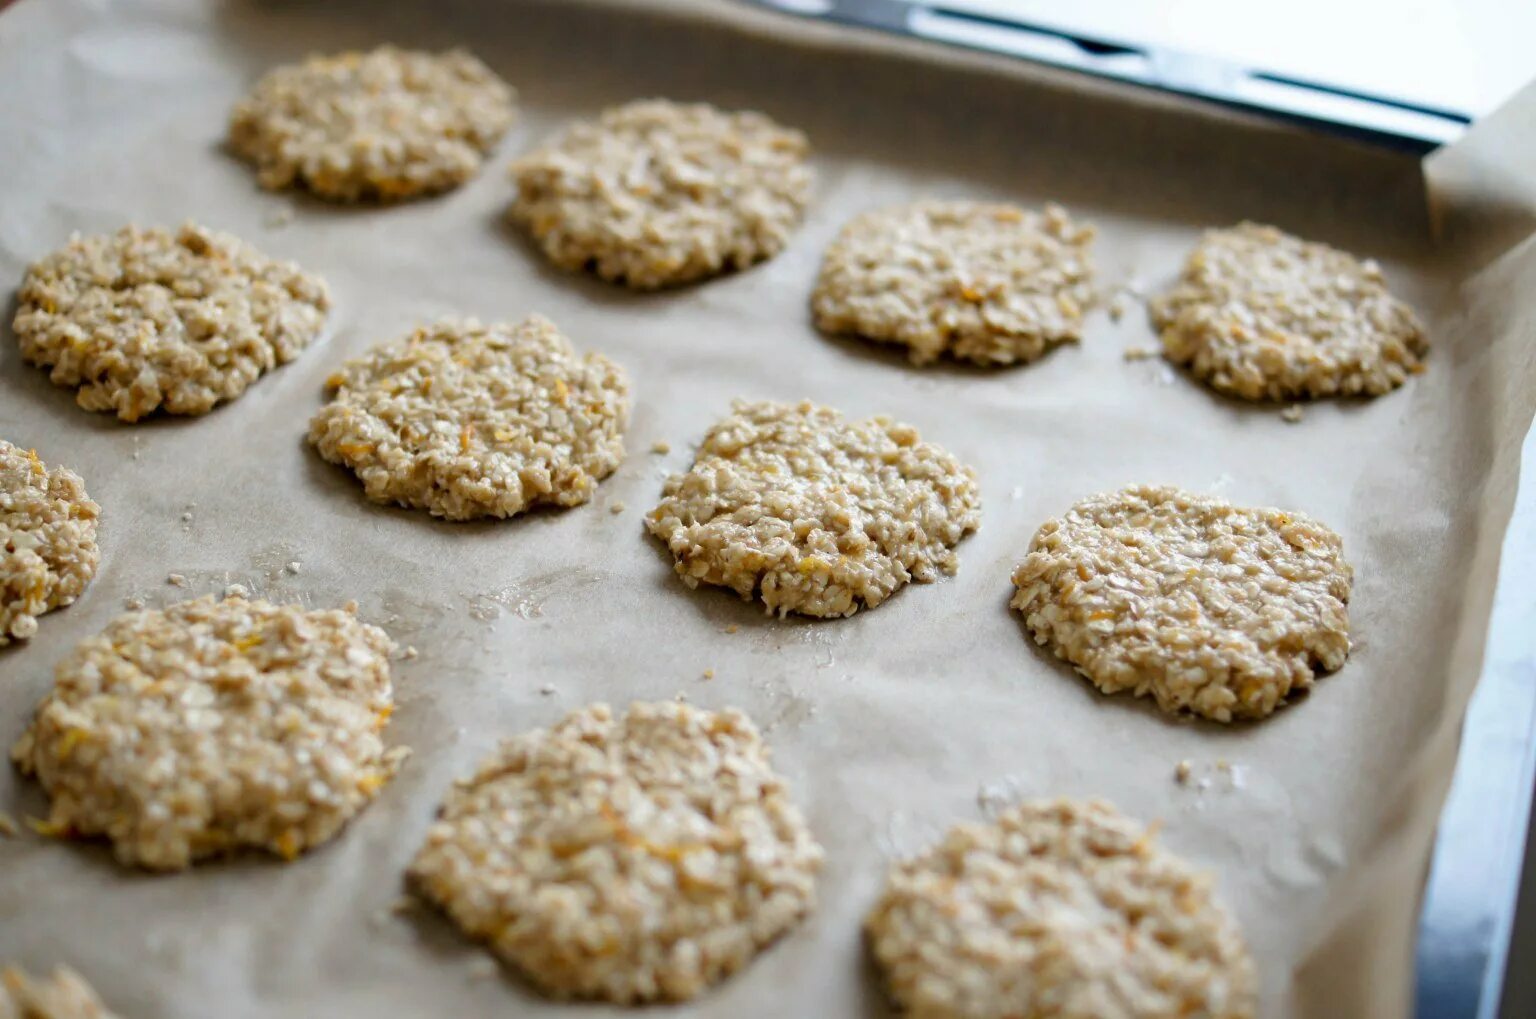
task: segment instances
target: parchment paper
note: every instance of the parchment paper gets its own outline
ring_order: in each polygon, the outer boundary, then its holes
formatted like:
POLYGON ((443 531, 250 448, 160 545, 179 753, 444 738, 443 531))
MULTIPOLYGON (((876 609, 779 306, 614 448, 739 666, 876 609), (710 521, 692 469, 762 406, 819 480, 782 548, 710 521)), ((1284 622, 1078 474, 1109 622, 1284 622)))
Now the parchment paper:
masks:
MULTIPOLYGON (((386 914, 441 792, 499 740, 590 701, 675 697, 747 710, 762 726, 828 854, 816 916, 682 1016, 884 1015, 858 932, 888 862, 1001 799, 1095 794, 1163 827, 1167 844, 1214 871, 1262 966, 1265 1016, 1403 1016, 1413 915, 1462 712, 1479 667, 1497 563, 1535 390, 1536 248, 1469 262, 1431 240, 1421 170, 1412 158, 997 60, 797 24, 710 0, 678 4, 346 3, 25 0, 0 19, 0 278, 9 281, 74 231, 199 218, 325 275, 337 304, 324 340, 211 416, 127 425, 80 410, 0 336, 0 434, 80 471, 103 508, 101 573, 76 606, 44 618, 37 639, 0 653, 0 739, 14 740, 64 652, 139 596, 155 606, 237 582, 267 597, 331 606, 349 599, 420 656, 398 664, 394 740, 416 748, 403 773, 338 841, 288 866, 252 855, 166 877, 124 872, 102 847, 0 839, 0 956, 40 969, 67 960, 128 1017, 607 1015, 615 1009, 543 1003, 513 977, 475 978, 477 950, 431 913, 386 914), (1162 287, 1202 227, 1253 217, 1384 260, 1391 283, 1427 313, 1435 346, 1428 373, 1383 400, 1310 406, 1301 424, 1218 398, 1158 361, 1124 363, 1122 349, 1155 342, 1138 305, 1117 323, 1096 311, 1083 343, 1021 370, 912 369, 896 354, 815 334, 805 308, 822 247, 856 210, 925 195, 1061 202, 1098 223, 1102 289, 1162 287), (1105 698, 1033 646, 1007 605, 1010 572, 1039 524, 1090 491, 1158 481, 1309 512, 1340 530, 1356 570, 1353 653, 1346 667, 1264 724, 1229 728, 1170 720, 1139 701, 1105 698), (853 415, 893 412, 979 469, 985 509, 956 579, 911 589, 850 621, 776 621, 724 591, 688 591, 640 525, 665 473, 686 467, 695 440, 736 396, 826 401, 853 415), (583 347, 604 351, 631 370, 636 396, 627 463, 583 509, 460 526, 366 503, 352 477, 319 461, 302 437, 336 363, 440 313, 514 317, 548 313, 583 347), (676 292, 639 296, 551 269, 502 224, 508 158, 570 118, 651 93, 760 108, 811 133, 820 177, 815 204, 787 252, 750 272, 676 292), (227 109, 262 69, 307 52, 381 43, 470 46, 522 90, 524 116, 480 178, 450 196, 389 208, 343 208, 263 191, 220 146, 227 109), (1174 783, 1182 758, 1208 786, 1174 783)), ((0 805, 17 815, 44 812, 38 788, 0 768, 0 805)))

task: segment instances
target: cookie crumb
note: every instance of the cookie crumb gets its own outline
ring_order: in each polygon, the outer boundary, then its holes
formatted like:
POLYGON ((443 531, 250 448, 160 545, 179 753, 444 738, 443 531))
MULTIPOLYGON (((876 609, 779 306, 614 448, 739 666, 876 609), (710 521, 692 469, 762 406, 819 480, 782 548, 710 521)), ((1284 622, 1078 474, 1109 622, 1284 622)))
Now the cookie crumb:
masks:
POLYGON ((402 657, 407 660, 415 659, 418 655, 418 650, 412 645, 407 645, 403 652, 402 657))
POLYGON ((223 598, 248 598, 250 593, 248 588, 241 584, 235 583, 226 586, 223 591, 223 598))
POLYGON ((1126 301, 1123 294, 1117 294, 1112 299, 1108 306, 1108 313, 1112 322, 1118 323, 1123 318, 1126 311, 1126 301))
POLYGON ((1125 348, 1122 356, 1125 361, 1131 362, 1149 359, 1155 356, 1155 351, 1145 347, 1136 345, 1125 348))
POLYGON ((714 679, 715 674, 715 670, 711 668, 703 670, 702 677, 706 681, 714 679))
POLYGON ((1181 785, 1187 785, 1190 780, 1192 772, 1192 764, 1188 759, 1178 761, 1174 771, 1176 781, 1181 785))
POLYGON ((146 604, 143 598, 136 597, 130 597, 124 600, 124 605, 125 609, 132 611, 142 610, 146 604))
POLYGON ((1280 417, 1288 423, 1298 423, 1303 420, 1304 411, 1302 405, 1298 404, 1292 404, 1281 411, 1280 417))
POLYGON ((733 634, 739 632, 739 625, 733 623, 726 626, 726 633, 733 634))
POLYGON ((621 514, 626 508, 625 502, 620 501, 612 503, 609 508, 609 512, 614 515, 621 514))
POLYGON ((183 574, 173 572, 167 575, 167 583, 173 586, 183 587, 187 586, 188 580, 183 574))
POLYGON ((263 225, 268 228, 279 228, 287 225, 292 222, 294 218, 294 214, 292 209, 283 209, 266 218, 263 222, 263 225))
POLYGON ((658 440, 651 445, 651 453, 658 455, 665 455, 671 452, 671 446, 665 441, 658 440))
POLYGON ((181 513, 181 520, 185 523, 190 523, 193 519, 193 514, 189 511, 181 513))
POLYGON ((291 561, 286 566, 286 570, 291 574, 296 575, 300 573, 302 569, 302 564, 298 561, 291 561))
POLYGON ((540 687, 539 693, 544 696, 551 696, 556 692, 556 688, 551 684, 545 684, 540 687))

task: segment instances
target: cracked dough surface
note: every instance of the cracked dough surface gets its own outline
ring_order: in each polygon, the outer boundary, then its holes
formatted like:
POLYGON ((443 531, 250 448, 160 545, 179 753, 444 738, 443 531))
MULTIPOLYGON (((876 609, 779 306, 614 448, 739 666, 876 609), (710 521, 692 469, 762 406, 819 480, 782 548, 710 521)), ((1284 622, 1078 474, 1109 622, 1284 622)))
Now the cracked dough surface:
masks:
POLYGON ((33 450, 22 450, 0 439, 0 648, 15 640, 29 639, 38 631, 37 616, 73 603, 93 578, 100 558, 96 537, 100 507, 88 497, 81 476, 62 466, 47 467, 33 450))
POLYGON ((14 326, 24 360, 48 369, 54 384, 78 388, 77 403, 86 410, 115 412, 122 421, 133 422, 157 410, 180 415, 204 414, 220 403, 237 398, 264 373, 293 359, 322 332, 330 302, 325 283, 292 263, 271 259, 236 237, 188 222, 175 231, 127 226, 110 235, 74 236, 66 247, 32 265, 22 283, 14 326))
POLYGON ((611 474, 624 459, 623 435, 629 413, 629 383, 624 370, 600 354, 578 354, 550 320, 534 315, 515 325, 464 319, 443 319, 347 363, 328 380, 333 399, 310 421, 309 440, 325 459, 354 471, 371 500, 418 508, 451 520, 512 516, 539 505, 577 506, 590 500, 597 482, 611 474))
POLYGON ((1234 228, 1208 231, 1188 258, 1176 287, 1152 302, 1152 314, 1166 357, 1222 393, 1253 401, 1317 397, 1386 394, 1423 370, 1429 344, 1414 310, 1389 292, 1379 266, 1320 243, 1308 242, 1268 226, 1244 222, 1234 228))
POLYGON ((839 411, 815 405, 736 401, 730 414, 708 431, 688 472, 667 478, 660 503, 646 517, 647 528, 674 553, 677 573, 690 588, 702 583, 728 586, 745 598, 759 597, 770 612, 849 617, 862 607, 875 607, 909 581, 929 582, 958 569, 957 544, 980 525, 980 500, 974 472, 937 445, 922 441, 916 429, 883 416, 850 422, 839 411))
POLYGON ((1064 209, 1050 204, 1040 213, 1011 205, 964 201, 924 201, 864 213, 847 224, 827 250, 811 303, 820 330, 906 346, 913 364, 927 364, 943 355, 988 366, 1034 361, 1054 346, 1081 339, 1083 314, 1094 300, 1090 251, 1094 228, 1073 220, 1064 209))
POLYGON ((647 99, 608 109, 597 120, 579 122, 513 164, 512 172, 518 191, 508 216, 535 239, 552 262, 566 270, 590 269, 602 278, 644 290, 676 285, 747 267, 781 251, 809 202, 813 176, 806 159, 810 148, 804 135, 755 112, 726 112, 707 105, 647 99))
POLYGON ((1219 722, 1268 717, 1293 692, 1311 688, 1316 674, 1341 668, 1350 649, 1348 611, 1353 575, 1337 533, 1303 515, 1274 509, 1244 508, 1170 487, 1135 486, 1083 500, 1039 529, 1012 579, 1017 590, 1010 604, 1022 614, 1035 640, 1072 664, 1104 693, 1127 691, 1152 698, 1167 712, 1189 711, 1219 722))
POLYGON ((602 703, 574 711, 548 729, 536 729, 510 739, 470 778, 453 786, 409 871, 415 886, 465 930, 551 995, 634 1003, 692 998, 738 969, 793 926, 813 907, 822 853, 769 761, 768 751, 753 723, 737 710, 710 712, 677 702, 637 703, 617 715, 602 703))
POLYGON ((100 634, 84 641, 55 669, 55 683, 11 753, 21 772, 35 776, 51 799, 50 812, 42 830, 57 837, 106 837, 122 863, 157 870, 179 870, 203 858, 250 846, 290 859, 334 837, 392 776, 406 751, 385 749, 381 734, 393 709, 388 657, 393 646, 382 630, 357 620, 350 610, 309 610, 234 597, 218 601, 207 597, 166 607, 121 614, 100 634))
POLYGON ((1153 832, 1101 802, 1032 801, 1003 810, 993 822, 958 824, 932 849, 892 867, 882 896, 866 921, 866 933, 891 995, 911 1019, 995 1019, 1046 1015, 1063 1019, 1250 1019, 1256 1012, 1254 966, 1236 924, 1214 899, 1210 881, 1155 843, 1153 832))
POLYGON ((382 46, 366 53, 351 51, 271 69, 235 107, 228 127, 231 149, 257 167, 259 183, 272 190, 299 184, 320 197, 341 201, 402 199, 449 190, 470 179, 515 119, 515 91, 470 53, 457 49, 438 54, 382 46))

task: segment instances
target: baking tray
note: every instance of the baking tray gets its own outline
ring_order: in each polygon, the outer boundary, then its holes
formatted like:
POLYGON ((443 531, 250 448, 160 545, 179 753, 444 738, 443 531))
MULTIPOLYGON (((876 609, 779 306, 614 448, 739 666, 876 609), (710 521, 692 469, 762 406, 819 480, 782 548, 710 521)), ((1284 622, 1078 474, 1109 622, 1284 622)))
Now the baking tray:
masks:
MULTIPOLYGON (((1529 634, 1536 633, 1536 617, 1527 600, 1512 596, 1503 599, 1491 628, 1489 661, 1468 709, 1454 781, 1440 818, 1419 926, 1414 969, 1414 1014, 1422 1019, 1497 1019, 1513 934, 1536 778, 1536 697, 1529 634)), ((1220 58, 1144 45, 1137 41, 1065 32, 1056 27, 1007 17, 991 6, 892 0, 744 0, 783 13, 1027 59, 1051 66, 1220 103, 1410 151, 1428 152, 1461 137, 1472 118, 1466 113, 1242 67, 1220 58)), ((1512 528, 1503 560, 1514 564, 1536 563, 1536 548, 1527 529, 1512 528)), ((1536 520, 1536 495, 1522 492, 1516 517, 1536 520)), ((1524 591, 1530 580, 1516 577, 1516 590, 1524 591)))
MULTIPOLYGON (((1529 345, 1536 252, 1507 231, 1535 206, 1461 142, 1428 193, 1418 159, 1212 106, 1008 59, 787 18, 732 3, 299 3, 25 0, 0 17, 0 277, 12 279, 71 232, 197 217, 326 276, 337 298, 332 322, 316 347, 206 418, 125 425, 82 412, 0 336, 0 433, 80 470, 104 510, 102 570, 80 603, 45 618, 35 641, 0 654, 0 724, 18 733, 58 658, 138 596, 156 605, 237 582, 270 597, 330 606, 349 599, 420 655, 399 663, 392 739, 416 749, 402 774, 341 838, 290 866, 245 856, 168 878, 125 873, 100 846, 62 846, 32 836, 0 843, 0 956, 37 968, 70 961, 126 1016, 613 1014, 606 1006, 546 1004, 514 978, 475 979, 480 953, 429 911, 392 915, 401 875, 444 788, 503 737, 591 701, 682 696, 711 707, 738 705, 759 721, 828 855, 816 916, 680 1015, 883 1015, 857 932, 887 863, 1000 801, 1027 795, 1102 795, 1163 828, 1166 844, 1215 873, 1261 964, 1265 1015, 1407 1015, 1416 918, 1431 843, 1486 638, 1536 382, 1529 345), (1144 704, 1099 695, 1031 645, 1007 607, 1009 573, 1039 523, 1091 491, 1154 480, 1311 512, 1340 530, 1357 571, 1354 656, 1344 670, 1265 724, 1227 728, 1166 719, 1144 704), (775 621, 724 592, 686 590, 638 519, 708 425, 737 396, 820 399, 853 414, 896 413, 979 469, 984 516, 953 580, 912 588, 849 621, 775 621), (587 507, 507 522, 454 525, 364 503, 354 480, 315 457, 302 438, 333 365, 440 313, 511 319, 534 310, 630 369, 637 394, 627 462, 587 507), (787 251, 755 270, 676 292, 638 296, 551 269, 503 223, 508 158, 572 118, 647 93, 763 109, 812 135, 819 176, 815 203, 787 251), (1060 201, 1101 226, 1097 253, 1104 290, 1130 293, 1129 315, 1093 314, 1083 343, 1021 370, 913 369, 889 352, 815 334, 805 307, 822 248, 855 210, 921 195, 1060 201), (1250 216, 1381 258, 1394 284, 1428 315, 1435 343, 1429 372, 1387 399, 1309 407, 1301 424, 1217 398, 1158 362, 1124 363, 1122 349, 1152 341, 1134 298, 1165 284, 1201 228, 1250 216), (457 193, 387 209, 346 208, 260 191, 220 144, 226 110, 264 68, 308 53, 385 41, 432 47, 467 43, 522 91, 525 114, 483 175, 457 193), (1182 787, 1172 777, 1183 758, 1212 783, 1182 787)), ((42 813, 39 790, 4 770, 0 805, 16 815, 42 813)), ((1483 148, 1506 153, 1528 114, 1483 148)))

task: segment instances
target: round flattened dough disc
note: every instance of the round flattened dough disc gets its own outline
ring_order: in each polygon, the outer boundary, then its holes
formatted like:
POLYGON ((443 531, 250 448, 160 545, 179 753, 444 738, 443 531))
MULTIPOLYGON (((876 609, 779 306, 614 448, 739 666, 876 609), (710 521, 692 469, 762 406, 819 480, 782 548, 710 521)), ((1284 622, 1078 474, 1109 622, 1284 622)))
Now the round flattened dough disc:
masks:
POLYGON ((702 583, 728 586, 745 598, 758 597, 770 612, 829 617, 853 615, 861 607, 873 608, 910 581, 929 582, 958 569, 957 544, 980 525, 980 499, 974 473, 939 446, 922 441, 916 429, 881 416, 852 422, 835 410, 803 402, 798 405, 737 401, 730 415, 709 429, 689 471, 666 479, 661 502, 646 516, 647 528, 675 554, 677 573, 690 588, 702 583))
POLYGON ((624 370, 600 354, 579 355, 551 321, 535 315, 517 324, 482 324, 473 319, 444 319, 349 362, 329 378, 333 399, 312 419, 308 438, 325 459, 348 468, 358 475, 370 500, 419 508, 446 519, 506 518, 540 505, 568 507, 587 503, 599 481, 612 473, 624 459, 623 435, 629 411, 629 384, 624 370))
POLYGON ((1188 258, 1177 286, 1151 304, 1166 357, 1223 394, 1254 401, 1386 394, 1423 370, 1429 344, 1414 310, 1389 292, 1379 266, 1323 244, 1305 241, 1270 227, 1246 222, 1234 228, 1208 231, 1188 258))
POLYGON ((1050 204, 1040 213, 1010 205, 965 201, 925 201, 864 213, 847 224, 826 252, 811 303, 819 329, 905 346, 913 364, 925 364, 944 356, 990 366, 1032 362, 1057 345, 1081 340, 1084 313, 1093 302, 1091 248, 1094 228, 1074 221, 1064 209, 1050 204))
POLYGON ((1153 697, 1165 712, 1188 711, 1219 722, 1267 717, 1293 692, 1310 688, 1316 673, 1341 668, 1350 649, 1347 605, 1354 576, 1336 532, 1302 515, 1279 510, 1243 508, 1169 487, 1137 486, 1088 498, 1041 526, 1015 573, 1012 606, 1022 614, 1035 640, 1069 662, 1105 693, 1124 691, 1153 697))
POLYGON ((403 199, 446 191, 470 179, 515 119, 515 91, 472 55, 461 49, 435 54, 383 46, 371 51, 319 56, 270 70, 233 109, 229 129, 231 149, 257 167, 259 183, 270 190, 298 185, 323 198, 338 201, 403 199))
POLYGON ((31 266, 22 284, 14 327, 25 360, 48 369, 55 385, 78 388, 77 401, 84 409, 115 412, 123 421, 134 422, 158 409, 170 414, 198 415, 239 396, 264 373, 293 359, 322 332, 330 302, 325 282, 291 263, 271 259, 236 237, 188 222, 175 231, 126 227, 114 234, 73 238, 66 247, 31 266))
POLYGON ((122 863, 158 870, 178 870, 204 858, 248 846, 290 859, 330 839, 373 799, 401 763, 404 748, 385 749, 381 734, 393 709, 388 657, 393 646, 382 630, 357 620, 350 610, 313 611, 232 597, 219 601, 207 597, 166 608, 125 613, 80 645, 56 668, 55 683, 11 753, 21 771, 35 776, 52 800, 46 830, 58 836, 105 837, 122 863))
POLYGON ((754 725, 738 711, 709 712, 676 702, 634 704, 617 716, 601 703, 573 712, 549 729, 536 729, 511 739, 471 778, 453 786, 409 871, 414 885, 458 924, 551 995, 635 1003, 692 998, 735 971, 799 921, 814 905, 814 883, 823 855, 769 761, 767 749, 754 725))
POLYGON ((1254 965, 1236 924, 1213 898, 1210 881, 1155 843, 1152 833, 1102 802, 1033 801, 1005 809, 992 823, 956 825, 936 847, 891 867, 883 894, 865 922, 866 934, 893 998, 912 1019, 988 1019, 1048 1015, 1062 1019, 1251 1019, 1256 1014, 1254 965))
POLYGON ((606 110, 597 121, 578 122, 548 143, 517 160, 511 169, 518 191, 509 213, 511 221, 529 233, 554 264, 571 271, 590 269, 604 279, 647 290, 683 284, 748 266, 776 255, 784 247, 809 202, 813 178, 805 135, 756 112, 726 112, 707 105, 645 100, 606 110))
POLYGON ((62 466, 49 467, 31 450, 24 451, 0 439, 0 646, 35 635, 38 615, 72 604, 93 578, 100 558, 96 537, 100 507, 88 497, 81 476, 62 466))

